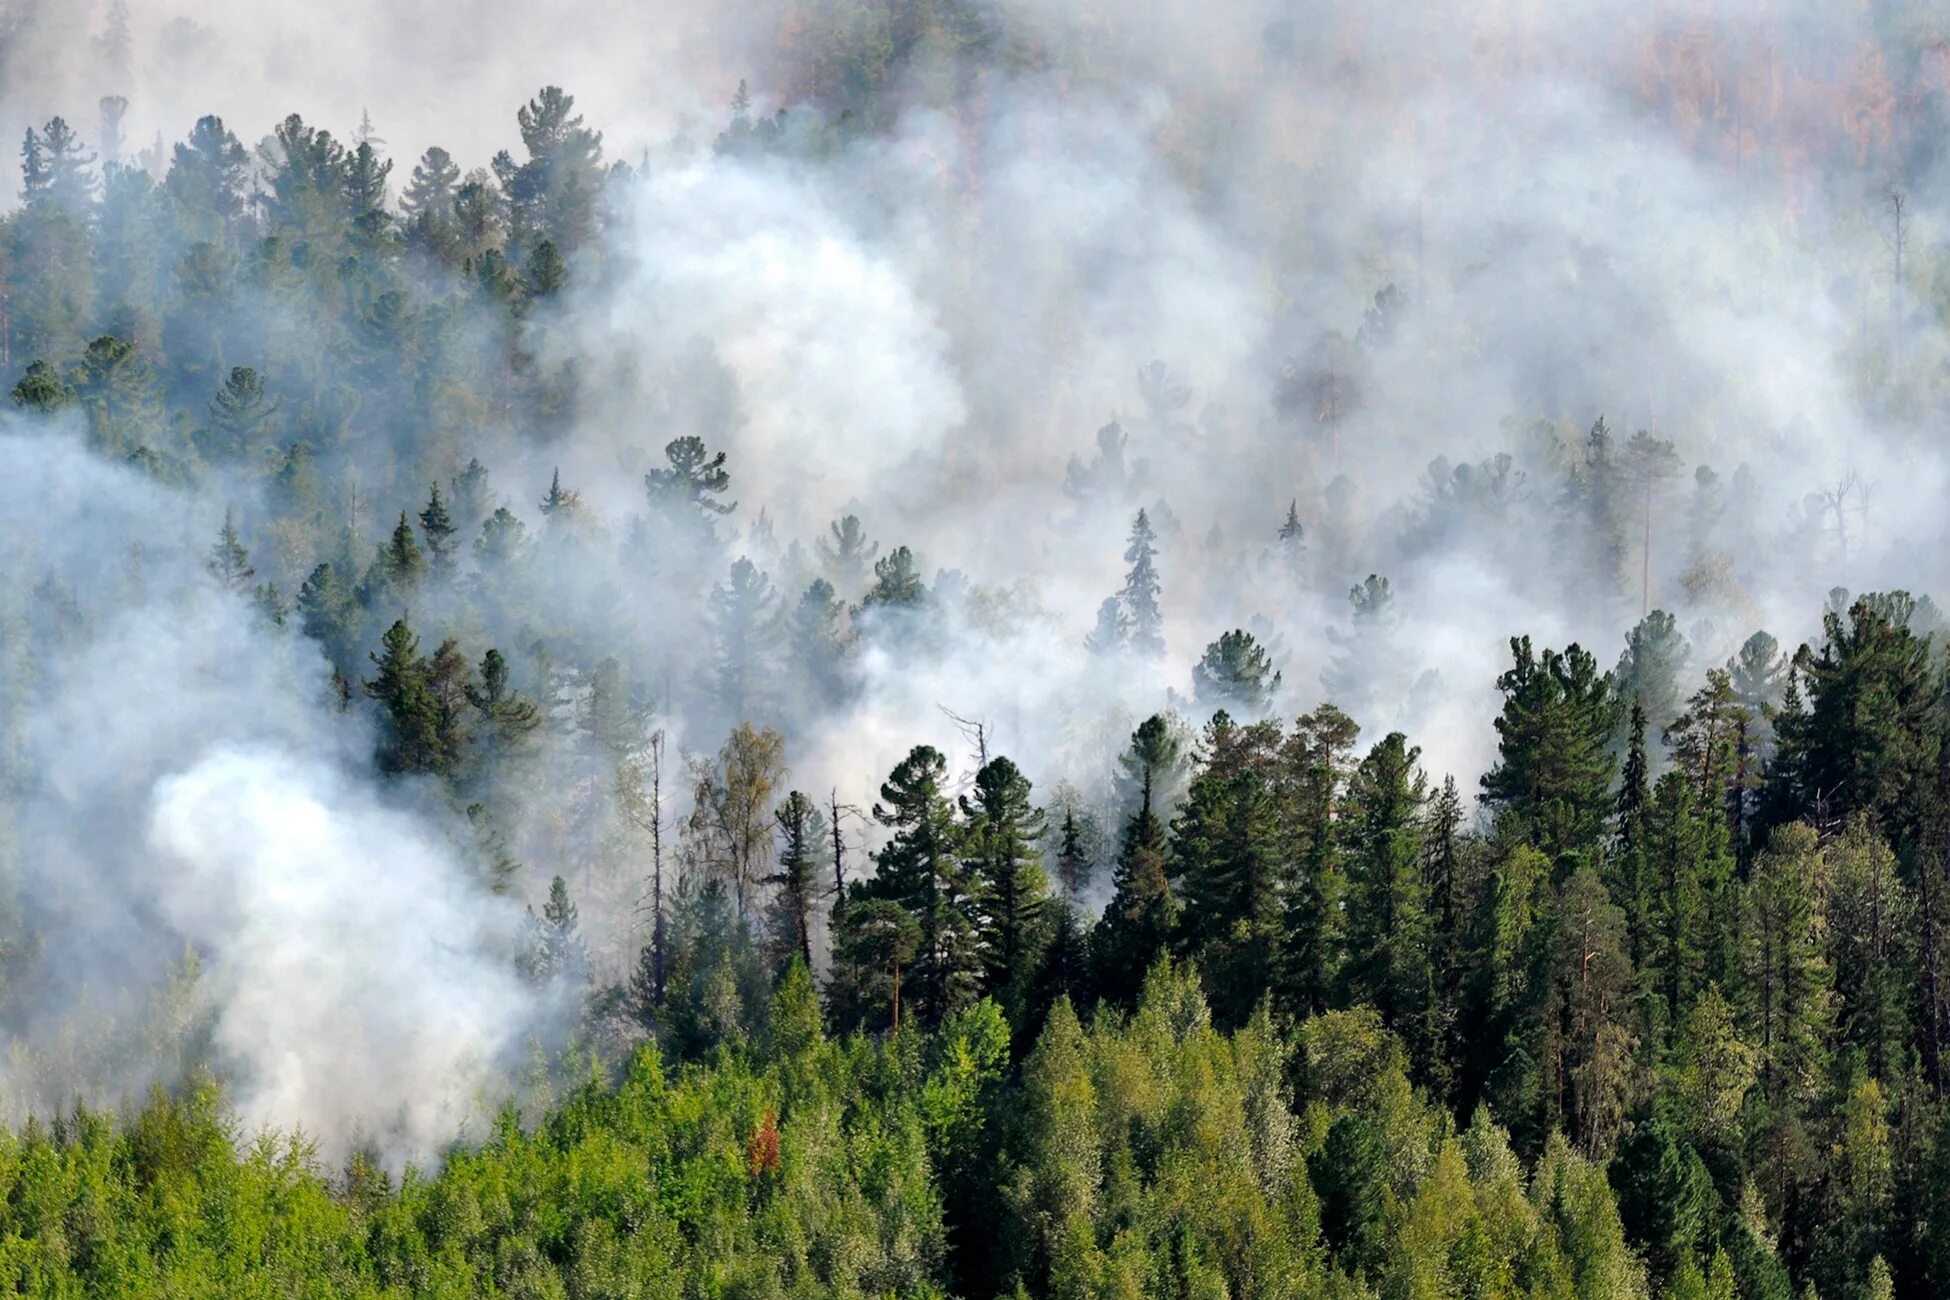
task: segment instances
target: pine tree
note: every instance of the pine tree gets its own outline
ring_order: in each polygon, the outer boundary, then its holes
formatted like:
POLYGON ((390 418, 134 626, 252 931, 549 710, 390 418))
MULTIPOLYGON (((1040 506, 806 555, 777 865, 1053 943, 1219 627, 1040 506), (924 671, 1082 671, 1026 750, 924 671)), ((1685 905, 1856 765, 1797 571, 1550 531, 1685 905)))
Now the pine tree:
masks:
POLYGON ((669 467, 651 470, 644 478, 652 511, 680 538, 697 547, 709 547, 715 540, 714 519, 731 514, 738 503, 721 500, 730 486, 726 452, 709 453, 701 437, 687 436, 670 441, 664 448, 669 467))
POLYGON ((1565 1126, 1590 1160, 1606 1161, 1638 1098, 1634 1023, 1636 976, 1626 950, 1625 916, 1611 901, 1597 872, 1587 865, 1576 870, 1561 886, 1556 904, 1557 945, 1552 974, 1552 1013, 1562 1027, 1562 1041, 1556 1052, 1557 1086, 1569 1106, 1546 1097, 1548 1112, 1562 1112, 1565 1126))
POLYGON ((474 546, 477 562, 487 571, 503 571, 520 564, 531 551, 525 524, 505 507, 498 507, 483 522, 474 546))
POLYGON ((205 116, 197 121, 186 141, 173 146, 171 166, 162 186, 173 203, 187 235, 199 240, 216 241, 226 238, 244 213, 251 171, 251 155, 218 116, 205 116))
POLYGON ((568 267, 553 242, 545 239, 539 242, 530 254, 523 269, 523 283, 530 298, 543 299, 553 297, 567 285, 569 278, 568 267))
POLYGON ((918 746, 899 764, 881 788, 881 800, 872 807, 875 819, 892 832, 890 840, 875 856, 879 871, 874 885, 878 895, 900 903, 918 922, 921 938, 909 978, 917 1010, 924 1023, 937 1026, 948 1013, 970 1001, 976 993, 982 964, 974 918, 974 888, 957 854, 957 835, 951 807, 942 788, 946 773, 945 758, 930 746, 918 746))
POLYGON ((218 459, 237 459, 257 455, 269 437, 267 424, 280 408, 280 402, 268 395, 262 376, 253 367, 233 367, 208 406, 211 426, 200 442, 204 455, 218 459))
POLYGON ((1145 974, 1164 952, 1177 926, 1177 907, 1167 875, 1168 848, 1164 824, 1155 811, 1148 783, 1141 802, 1125 823, 1112 873, 1112 895, 1092 933, 1090 943, 1093 983, 1100 997, 1115 1005, 1128 1006, 1134 1003, 1145 974))
POLYGON ((819 708, 836 706, 846 695, 845 663, 846 647, 842 623, 846 612, 833 587, 825 578, 814 578, 793 609, 785 629, 789 657, 795 669, 802 689, 797 697, 819 708))
POLYGON ((1045 830, 1045 814, 1031 803, 1032 785, 1008 758, 997 756, 977 771, 973 797, 962 795, 960 805, 964 823, 964 862, 972 874, 978 937, 986 968, 983 992, 1004 994, 1008 1009, 1020 1016, 1022 994, 1045 941, 1049 909, 1048 888, 1036 843, 1045 830))
POLYGON ((1095 873, 1096 865, 1084 840, 1083 828, 1075 801, 1064 803, 1059 843, 1055 859, 1056 877, 1066 904, 1075 905, 1082 899, 1095 873))
POLYGON ((451 491, 451 513, 456 532, 463 534, 475 533, 495 507, 489 472, 478 459, 470 457, 467 466, 450 481, 451 491))
POLYGON ((1827 1027, 1831 973, 1823 952, 1819 849, 1815 832, 1807 825, 1793 824, 1777 828, 1756 861, 1746 894, 1742 980, 1747 1011, 1761 1055, 1761 1086, 1778 1123, 1789 1124, 1819 1084, 1823 1037, 1827 1027))
POLYGON ((440 708, 433 694, 428 660, 419 653, 418 640, 403 618, 394 622, 382 638, 381 651, 369 655, 378 672, 364 683, 365 694, 379 703, 383 714, 384 729, 376 758, 382 771, 391 774, 430 773, 440 770, 443 760, 440 708))
POLYGON ((43 360, 35 360, 28 365, 22 377, 11 390, 10 397, 15 406, 41 416, 50 416, 73 404, 76 399, 75 389, 64 380, 53 366, 43 360))
POLYGON ((427 686, 435 708, 435 732, 438 754, 435 770, 441 775, 450 776, 457 772, 465 756, 471 735, 468 720, 468 706, 476 688, 470 668, 455 639, 450 637, 442 641, 427 665, 427 686))
POLYGON ((481 660, 477 682, 469 685, 466 699, 480 715, 479 750, 484 799, 493 805, 502 768, 517 756, 544 722, 539 707, 513 689, 506 660, 498 649, 489 648, 481 660))
POLYGON ((900 546, 873 564, 875 581, 862 602, 866 607, 893 610, 914 610, 926 601, 927 591, 920 578, 918 561, 908 546, 900 546))
POLYGON ((1604 878, 1609 894, 1625 913, 1630 955, 1636 967, 1644 971, 1649 949, 1648 909, 1652 904, 1649 858, 1650 816, 1653 807, 1646 750, 1646 711, 1637 696, 1631 698, 1626 740, 1626 751, 1615 806, 1615 829, 1611 850, 1604 863, 1604 878))
POLYGON ((861 591, 879 550, 879 544, 868 539, 863 524, 857 515, 849 514, 829 525, 830 539, 823 537, 817 540, 817 549, 828 578, 836 590, 845 593, 861 591))
POLYGON ((244 592, 249 588, 257 572, 249 561, 248 554, 239 537, 233 510, 227 508, 218 540, 212 548, 205 566, 207 571, 222 589, 233 594, 244 592))
POLYGON ((1111 656, 1121 654, 1128 648, 1129 626, 1120 599, 1114 596, 1107 598, 1100 604, 1093 629, 1085 638, 1086 648, 1096 656, 1111 656))
MULTIPOLYGON (((1194 666, 1193 675, 1198 701, 1202 706, 1219 709, 1235 708, 1249 718, 1261 717, 1270 711, 1281 685, 1281 674, 1273 669, 1270 659, 1251 634, 1241 629, 1233 629, 1208 645, 1200 661, 1194 666)), ((1135 631, 1132 646, 1137 644, 1135 631)))
POLYGON ((1614 686, 1621 700, 1628 705, 1636 702, 1643 710, 1653 735, 1661 735, 1679 713, 1680 680, 1691 650, 1671 615, 1662 610, 1653 610, 1628 633, 1626 647, 1613 674, 1614 686))
POLYGON ((454 568, 454 540, 456 526, 441 497, 438 482, 431 483, 429 503, 418 516, 424 537, 432 575, 437 579, 443 580, 451 576, 454 568))
POLYGON ((64 212, 78 216, 86 213, 93 204, 97 180, 92 168, 97 159, 94 154, 85 154, 79 138, 62 117, 54 117, 42 129, 40 142, 45 166, 45 183, 39 194, 64 212))

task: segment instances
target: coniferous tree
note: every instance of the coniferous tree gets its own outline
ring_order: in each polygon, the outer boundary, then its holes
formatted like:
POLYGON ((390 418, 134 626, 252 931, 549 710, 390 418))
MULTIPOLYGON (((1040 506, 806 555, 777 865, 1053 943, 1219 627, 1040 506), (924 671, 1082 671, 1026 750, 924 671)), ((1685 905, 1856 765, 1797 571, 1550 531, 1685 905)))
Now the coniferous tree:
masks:
POLYGON ((1423 883, 1424 819, 1427 800, 1426 779, 1417 766, 1419 754, 1398 731, 1381 740, 1351 776, 1346 797, 1346 921, 1343 941, 1349 954, 1341 966, 1349 1003, 1372 1005, 1409 1046, 1411 1059, 1425 1071, 1437 1070, 1441 1046, 1435 1031, 1435 973, 1430 958, 1434 937, 1423 883))
POLYGON ((875 581, 862 602, 866 606, 892 611, 914 610, 927 600, 927 591, 920 578, 918 561, 908 546, 900 546, 873 563, 875 581))
POLYGON ((651 470, 644 478, 652 510, 681 539, 691 546, 708 547, 715 541, 715 519, 733 513, 737 503, 722 500, 730 485, 725 452, 709 453, 701 437, 687 436, 673 440, 664 448, 669 467, 651 470))
POLYGON ((394 622, 382 638, 381 650, 369 656, 378 672, 363 684, 367 696, 380 704, 384 729, 377 756, 381 770, 390 774, 431 773, 440 770, 444 759, 440 707, 434 696, 428 660, 419 652, 418 640, 403 618, 394 622))
POLYGON ((234 511, 227 508, 218 539, 212 548, 205 566, 206 570, 223 590, 235 594, 248 590, 256 574, 255 568, 250 564, 247 550, 242 544, 236 525, 234 511))
POLYGON ((535 983, 545 986, 559 982, 569 988, 579 988, 585 976, 587 957, 585 942, 579 933, 579 916, 562 875, 552 877, 548 896, 538 919, 531 913, 532 944, 524 962, 525 972, 535 983))
POLYGON ((799 697, 824 708, 840 703, 846 692, 845 665, 846 647, 843 629, 845 608, 832 585, 823 578, 813 579, 792 610, 785 631, 788 656, 796 670, 803 694, 799 697))
POLYGON ((200 442, 204 455, 219 459, 231 459, 249 456, 259 450, 267 435, 266 427, 281 405, 267 393, 262 376, 252 367, 233 367, 209 404, 210 428, 200 442))
POLYGON ((42 416, 52 415, 73 404, 76 398, 74 387, 66 382, 55 368, 45 361, 35 360, 28 365, 22 377, 11 390, 10 397, 15 406, 42 416))
POLYGON ((1290 577, 1297 581, 1304 573, 1306 554, 1305 531, 1300 519, 1296 499, 1290 502, 1288 511, 1278 531, 1279 552, 1290 577))
POLYGON ((1669 613, 1654 609, 1627 634, 1626 647, 1613 674, 1614 687, 1627 707, 1635 702, 1643 709, 1651 734, 1659 737, 1680 712, 1680 680, 1691 649, 1669 613))
POLYGON ((1020 1015, 1023 989, 1046 941, 1049 906, 1048 887, 1036 843, 1045 830, 1045 814, 1031 802, 1031 784, 1008 758, 996 757, 977 771, 973 796, 962 795, 960 805, 964 822, 964 861, 973 878, 978 937, 986 966, 983 992, 1003 995, 1007 1008, 1020 1015))
POLYGON ((1233 629, 1208 645, 1200 661, 1194 666, 1193 675, 1198 700, 1202 705, 1220 709, 1235 708, 1248 717, 1261 717, 1270 711, 1281 684, 1281 674, 1274 669, 1266 652, 1251 635, 1242 629, 1233 629))
POLYGON ((946 774, 945 758, 930 746, 918 746, 898 765, 881 788, 881 800, 872 807, 875 819, 892 832, 890 840, 874 857, 879 870, 873 886, 878 896, 898 902, 917 922, 921 937, 907 980, 913 1005, 925 1025, 938 1025, 948 1013, 973 1000, 983 967, 974 915, 975 887, 958 855, 957 831, 943 786, 946 774))
POLYGON ((350 586, 343 581, 335 567, 328 562, 317 565, 301 585, 297 601, 301 632, 321 643, 330 660, 342 671, 348 669, 356 652, 357 598, 350 586))
POLYGON ((367 609, 379 609, 394 601, 406 601, 413 596, 427 572, 426 560, 417 543, 406 512, 402 510, 395 528, 380 547, 360 586, 359 599, 367 609))
POLYGON ((1160 604, 1160 582, 1155 565, 1156 554, 1155 535, 1146 511, 1141 509, 1135 518, 1124 559, 1131 566, 1119 597, 1129 630, 1127 644, 1134 653, 1144 659, 1157 660, 1164 656, 1163 621, 1160 604))
POLYGON ((1548 649, 1536 655, 1527 636, 1511 640, 1515 664, 1497 680, 1505 701, 1495 726, 1499 736, 1497 763, 1482 777, 1483 800, 1497 815, 1499 830, 1512 838, 1528 840, 1554 858, 1573 853, 1594 859, 1607 818, 1614 764, 1609 745, 1620 712, 1608 675, 1599 675, 1593 657, 1575 645, 1560 653, 1548 649))
POLYGON ((1332 703, 1299 718, 1283 749, 1285 821, 1295 873, 1287 892, 1285 950, 1277 973, 1283 1001, 1294 1015, 1305 1015, 1326 1009, 1337 983, 1345 881, 1341 850, 1340 804, 1359 727, 1332 703))
POLYGON ((1203 763, 1173 824, 1172 853, 1177 875, 1182 878, 1184 902, 1181 924, 1188 948, 1210 975, 1215 1007, 1231 1023, 1244 1023, 1278 954, 1286 893, 1273 777, 1280 732, 1273 723, 1239 726, 1222 711, 1215 716, 1202 738, 1203 763))
POLYGON ((553 471, 549 489, 539 504, 539 508, 544 517, 552 521, 570 519, 581 509, 580 493, 561 487, 559 468, 553 471))
POLYGON ((862 591, 879 549, 878 543, 868 539, 863 524, 857 515, 849 514, 829 525, 829 536, 818 539, 816 547, 833 589, 843 593, 862 591))
POLYGON ((795 957, 811 968, 815 902, 820 891, 821 855, 825 832, 825 821, 816 804, 802 792, 793 790, 773 813, 779 832, 778 871, 764 880, 775 889, 768 927, 775 969, 784 969, 795 957))
POLYGON ((484 798, 492 804, 497 792, 499 778, 507 763, 518 756, 544 721, 539 707, 512 688, 507 660, 498 649, 489 648, 482 657, 477 681, 467 684, 466 698, 479 715, 478 749, 484 798))
POLYGON ((781 633, 776 594, 769 579, 748 559, 742 556, 732 564, 727 580, 714 586, 707 600, 715 651, 712 687, 720 705, 734 722, 762 719, 769 713, 775 670, 774 662, 781 633))
POLYGON ((1066 905, 1075 905, 1087 890, 1095 873, 1096 865, 1085 842, 1082 822, 1075 801, 1063 803, 1058 846, 1054 861, 1056 878, 1066 905))
POLYGON ((456 526, 440 494, 438 482, 431 484, 429 503, 419 514, 419 522, 426 541, 426 550, 432 575, 437 579, 449 578, 453 572, 456 526))

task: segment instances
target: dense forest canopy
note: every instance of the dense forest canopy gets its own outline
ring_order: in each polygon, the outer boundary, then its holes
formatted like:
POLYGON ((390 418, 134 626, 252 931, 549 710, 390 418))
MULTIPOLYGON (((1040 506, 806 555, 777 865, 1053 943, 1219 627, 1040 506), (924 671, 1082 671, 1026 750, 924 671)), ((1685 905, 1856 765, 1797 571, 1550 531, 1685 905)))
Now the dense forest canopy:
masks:
POLYGON ((788 0, 735 13, 707 4, 188 6, 0 0, 0 128, 19 144, 0 229, 0 1288, 54 1295, 1873 1297, 1950 1294, 1950 639, 1941 608, 1950 380, 1950 12, 1926 3, 1362 5, 1326 0, 1120 7, 1075 0, 788 0))

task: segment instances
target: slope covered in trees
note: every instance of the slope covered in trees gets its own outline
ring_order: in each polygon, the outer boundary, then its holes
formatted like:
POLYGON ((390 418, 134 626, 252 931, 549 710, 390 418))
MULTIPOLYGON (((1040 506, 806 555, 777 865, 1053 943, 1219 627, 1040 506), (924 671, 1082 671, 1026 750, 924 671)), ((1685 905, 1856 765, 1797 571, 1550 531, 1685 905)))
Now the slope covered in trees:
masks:
POLYGON ((112 5, 86 54, 52 7, 0 0, 0 112, 19 112, 29 68, 111 65, 119 79, 89 126, 36 104, 0 257, 0 1289, 54 1295, 1869 1297, 1950 1294, 1950 641, 1940 609, 1950 310, 1939 162, 1946 24, 1924 10, 1563 6, 1114 13, 1089 4, 783 4, 722 114, 640 149, 554 84, 517 105, 501 151, 394 153, 375 125, 209 117, 135 148, 141 86, 206 47, 112 5))

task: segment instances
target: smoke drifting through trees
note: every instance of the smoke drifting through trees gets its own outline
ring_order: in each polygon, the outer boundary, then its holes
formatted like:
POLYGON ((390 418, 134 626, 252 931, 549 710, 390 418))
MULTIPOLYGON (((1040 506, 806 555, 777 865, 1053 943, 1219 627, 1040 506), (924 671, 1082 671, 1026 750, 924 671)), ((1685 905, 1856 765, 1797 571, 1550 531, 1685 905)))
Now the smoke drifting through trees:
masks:
MULTIPOLYGON (((1831 586, 1939 588, 1940 192, 1926 107, 1884 121, 1815 110, 1890 75, 1866 66, 1750 95, 1762 54, 1875 48, 1876 22, 1805 4, 1764 19, 1593 3, 1473 22, 1438 6, 1245 5, 1102 20, 1079 6, 1003 3, 863 61, 865 39, 811 20, 782 38, 672 7, 650 79, 604 7, 550 21, 532 68, 492 35, 520 16, 498 5, 459 6, 418 35, 375 5, 335 13, 346 60, 292 54, 325 16, 283 5, 174 23, 143 6, 126 46, 54 5, 6 9, 4 107, 44 158, 8 231, 0 368, 20 403, 8 518, 17 728, 12 846, 27 913, 57 927, 22 1035, 44 1047, 87 997, 125 996, 133 1018, 187 942, 205 952, 216 1046, 241 1062, 250 1114, 429 1149, 464 1106, 398 1119, 387 1083, 351 1087, 327 1056, 274 1070, 242 995, 284 985, 223 947, 243 924, 154 908, 124 837, 217 874, 189 887, 225 893, 273 868, 336 881, 348 870, 257 845, 250 817, 215 829, 211 781, 273 808, 329 807, 386 880, 416 881, 427 928, 400 934, 364 884, 303 904, 240 897, 249 917, 318 935, 319 962, 360 931, 395 984, 313 984, 371 1022, 318 1024, 320 1042, 370 1035, 374 1061, 444 1079, 435 1096, 486 1085, 548 998, 493 974, 518 918, 467 883, 503 875, 539 918, 556 875, 575 897, 598 979, 624 983, 644 942, 645 839, 614 792, 657 733, 702 759, 742 722, 783 736, 772 793, 799 786, 863 806, 917 741, 936 744, 957 792, 975 775, 939 708, 984 721, 1041 792, 1068 781, 1104 827, 1136 809, 1107 780, 1134 725, 1167 705, 1299 715, 1331 696, 1375 737, 1399 725, 1466 789, 1491 760, 1494 689, 1512 632, 1666 673, 1644 707, 1665 712, 1760 626, 1797 645, 1831 586), (398 994, 461 998, 457 1035, 404 1059, 376 1045, 432 1011, 398 994), (1708 43, 1730 98, 1696 96, 1663 59, 1688 34, 1708 43), (218 576, 260 612, 196 588, 229 510, 245 557, 218 576), (370 755, 421 782, 425 808, 362 775, 370 755), (53 643, 101 670, 41 687, 53 643), (386 143, 316 134, 371 107, 386 143), (97 98, 114 93, 120 144, 91 129, 97 98), (98 735, 155 751, 112 766, 98 735), (1900 235, 1889 229, 1891 184, 1907 195, 1900 235), (719 110, 748 73, 751 104, 719 110), (243 677, 211 683, 211 655, 243 677)), ((672 846, 671 873, 729 874, 737 913, 767 861, 723 826, 672 846)), ((693 782, 668 766, 671 837, 732 796, 736 763, 707 759, 693 782)), ((22 1104, 49 1104, 75 1079, 133 1079, 119 1062, 80 1062, 22 1104)))

